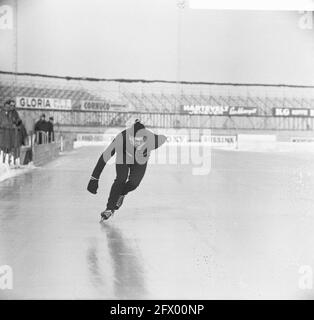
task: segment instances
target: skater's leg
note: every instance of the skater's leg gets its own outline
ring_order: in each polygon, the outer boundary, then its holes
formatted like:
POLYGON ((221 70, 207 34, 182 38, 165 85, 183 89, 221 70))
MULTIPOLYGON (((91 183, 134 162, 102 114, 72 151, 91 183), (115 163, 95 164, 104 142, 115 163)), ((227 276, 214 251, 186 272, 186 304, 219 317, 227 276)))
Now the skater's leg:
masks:
POLYGON ((148 163, 146 163, 142 165, 136 164, 132 165, 130 169, 130 174, 128 180, 125 184, 121 194, 124 195, 125 195, 131 191, 135 190, 139 185, 141 181, 144 176, 146 170, 147 164, 148 163))
POLYGON ((118 198, 115 208, 115 210, 118 210, 121 206, 124 200, 125 195, 129 192, 132 191, 137 188, 145 173, 146 168, 146 164, 144 165, 136 165, 130 166, 130 175, 128 180, 125 184, 123 189, 119 197, 118 198))
POLYGON ((127 180, 129 172, 129 167, 125 164, 116 164, 116 177, 112 186, 111 189, 107 204, 107 209, 112 210, 114 210, 118 199, 120 195, 123 190, 127 180))

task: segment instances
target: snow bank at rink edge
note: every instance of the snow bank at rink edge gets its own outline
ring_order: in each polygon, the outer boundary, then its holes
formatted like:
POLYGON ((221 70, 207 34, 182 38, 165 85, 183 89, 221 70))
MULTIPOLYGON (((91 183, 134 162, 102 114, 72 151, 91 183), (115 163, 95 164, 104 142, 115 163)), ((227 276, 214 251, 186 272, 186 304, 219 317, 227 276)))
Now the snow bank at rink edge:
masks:
POLYGON ((7 179, 23 174, 35 168, 35 167, 32 162, 28 164, 28 165, 16 167, 9 166, 8 164, 0 163, 0 182, 1 182, 7 179))

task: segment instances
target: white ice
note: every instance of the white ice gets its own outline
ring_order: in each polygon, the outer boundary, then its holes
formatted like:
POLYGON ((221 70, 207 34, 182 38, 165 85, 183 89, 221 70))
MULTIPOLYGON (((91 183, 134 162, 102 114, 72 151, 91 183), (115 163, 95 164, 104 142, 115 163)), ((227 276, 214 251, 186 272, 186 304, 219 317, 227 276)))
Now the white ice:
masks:
POLYGON ((192 165, 161 164, 151 163, 138 189, 127 196, 122 207, 113 218, 103 224, 99 224, 99 214, 104 209, 115 172, 113 164, 106 167, 101 178, 100 187, 96 196, 88 193, 86 187, 92 170, 101 152, 102 147, 82 147, 62 156, 49 164, 0 183, 0 265, 10 265, 13 269, 13 290, 0 290, 0 298, 5 299, 165 299, 235 299, 314 298, 313 290, 300 288, 300 269, 303 265, 314 267, 314 156, 305 154, 216 151, 212 153, 211 170, 208 175, 192 175, 192 165))

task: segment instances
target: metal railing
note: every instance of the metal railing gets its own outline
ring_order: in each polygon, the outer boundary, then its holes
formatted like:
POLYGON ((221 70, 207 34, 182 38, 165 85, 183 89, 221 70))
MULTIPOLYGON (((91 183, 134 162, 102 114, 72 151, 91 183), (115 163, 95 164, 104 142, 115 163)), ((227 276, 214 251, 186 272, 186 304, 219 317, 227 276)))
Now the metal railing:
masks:
POLYGON ((55 142, 55 137, 54 132, 50 132, 40 131, 41 130, 37 131, 31 136, 32 144, 32 145, 37 144, 47 144, 53 142, 55 142))
POLYGON ((88 111, 70 110, 64 110, 30 109, 26 112, 32 113, 32 118, 37 119, 44 111, 47 117, 53 116, 55 123, 55 131, 58 131, 58 126, 93 127, 110 127, 125 126, 133 119, 139 119, 148 126, 160 128, 190 128, 227 129, 238 129, 249 130, 253 129, 260 130, 314 130, 314 118, 302 117, 275 117, 269 114, 256 115, 252 116, 223 116, 201 115, 192 114, 137 112, 88 111))

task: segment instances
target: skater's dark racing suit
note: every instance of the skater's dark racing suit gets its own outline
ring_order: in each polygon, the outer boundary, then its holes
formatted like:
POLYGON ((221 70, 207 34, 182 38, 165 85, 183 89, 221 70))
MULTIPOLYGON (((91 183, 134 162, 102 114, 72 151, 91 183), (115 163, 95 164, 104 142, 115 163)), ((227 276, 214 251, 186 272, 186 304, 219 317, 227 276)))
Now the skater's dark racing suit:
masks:
POLYGON ((161 146, 166 141, 166 137, 163 135, 156 135, 147 129, 139 122, 135 122, 135 124, 130 128, 119 133, 113 141, 101 155, 94 169, 87 188, 91 193, 96 194, 98 187, 98 182, 100 175, 109 159, 116 153, 116 177, 111 188, 106 210, 114 210, 118 209, 117 202, 120 196, 124 196, 138 187, 144 175, 149 157, 151 151, 161 146))

